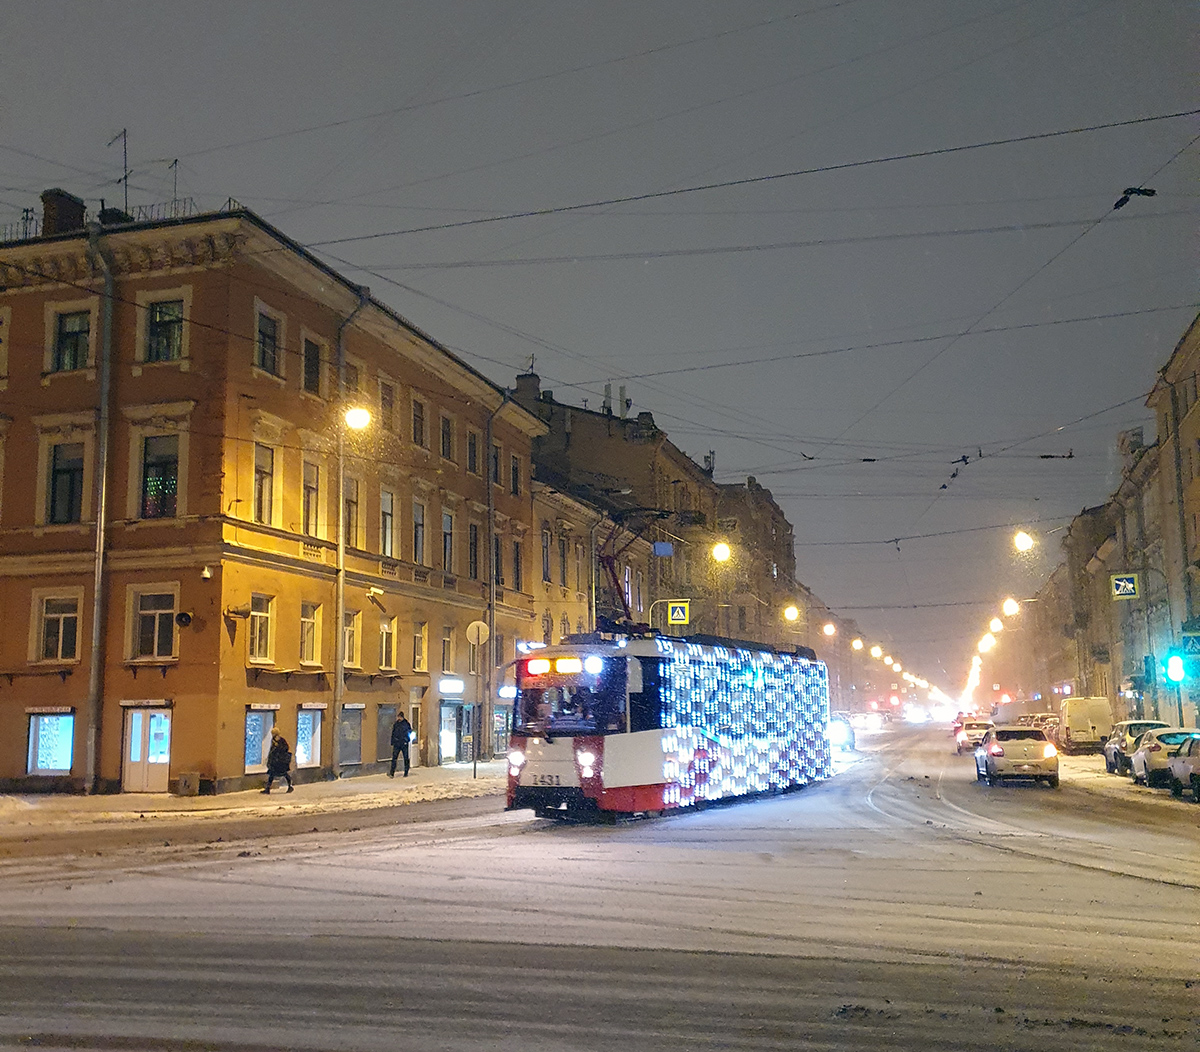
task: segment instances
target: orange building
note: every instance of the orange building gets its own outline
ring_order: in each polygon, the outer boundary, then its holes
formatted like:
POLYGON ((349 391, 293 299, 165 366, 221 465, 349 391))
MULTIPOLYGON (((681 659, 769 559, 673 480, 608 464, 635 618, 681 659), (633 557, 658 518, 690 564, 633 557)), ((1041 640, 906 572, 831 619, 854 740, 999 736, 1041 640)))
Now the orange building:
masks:
POLYGON ((261 784, 270 728, 277 725, 292 744, 301 780, 380 770, 396 712, 408 714, 418 732, 417 759, 432 765, 506 748, 507 723, 494 669, 513 657, 517 640, 541 637, 531 593, 536 561, 530 463, 532 440, 547 428, 496 385, 248 210, 139 222, 109 210, 87 225, 82 202, 63 191, 47 191, 42 230, 0 247, 0 602, 19 627, 0 638, 0 789, 228 791, 261 784), (342 416, 349 407, 369 410, 368 426, 352 431, 342 416))

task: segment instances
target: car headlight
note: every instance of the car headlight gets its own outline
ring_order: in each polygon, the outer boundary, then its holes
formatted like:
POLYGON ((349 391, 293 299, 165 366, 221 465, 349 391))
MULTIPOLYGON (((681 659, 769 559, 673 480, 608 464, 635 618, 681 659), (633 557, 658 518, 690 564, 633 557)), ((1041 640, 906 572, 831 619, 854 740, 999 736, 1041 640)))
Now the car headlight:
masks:
POLYGON ((1044 747, 1043 756, 1046 759, 1054 758, 1059 754, 1054 744, 1047 742, 1044 747))
POLYGON ((844 746, 849 742, 850 728, 840 720, 830 721, 828 728, 828 737, 831 744, 838 746, 844 746))

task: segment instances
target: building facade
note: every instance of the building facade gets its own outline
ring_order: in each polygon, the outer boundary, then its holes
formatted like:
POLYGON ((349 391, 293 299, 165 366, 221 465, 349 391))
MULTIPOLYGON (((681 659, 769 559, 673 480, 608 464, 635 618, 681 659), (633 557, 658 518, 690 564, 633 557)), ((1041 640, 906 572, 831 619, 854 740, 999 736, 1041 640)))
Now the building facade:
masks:
POLYGON ((226 791, 259 784, 272 725, 292 741, 301 780, 381 769, 393 717, 402 710, 417 728, 420 763, 460 761, 504 745, 507 715, 494 693, 496 671, 534 631, 531 444, 546 428, 486 378, 247 210, 136 224, 121 216, 84 228, 82 202, 56 190, 46 195, 46 222, 39 237, 0 245, 0 600, 23 627, 0 641, 0 786, 29 788, 226 791), (350 408, 369 410, 369 425, 352 431, 343 414, 350 408), (487 643, 471 643, 473 622, 489 626, 487 643))

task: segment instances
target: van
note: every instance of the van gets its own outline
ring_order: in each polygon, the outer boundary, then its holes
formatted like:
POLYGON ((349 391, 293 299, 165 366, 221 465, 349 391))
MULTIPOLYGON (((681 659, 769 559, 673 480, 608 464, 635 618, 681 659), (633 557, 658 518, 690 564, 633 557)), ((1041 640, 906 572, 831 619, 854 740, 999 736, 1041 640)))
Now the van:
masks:
POLYGON ((1099 751, 1111 733, 1113 724, 1110 703, 1108 697, 1070 697, 1060 702, 1060 720, 1057 734, 1061 747, 1068 752, 1099 751))

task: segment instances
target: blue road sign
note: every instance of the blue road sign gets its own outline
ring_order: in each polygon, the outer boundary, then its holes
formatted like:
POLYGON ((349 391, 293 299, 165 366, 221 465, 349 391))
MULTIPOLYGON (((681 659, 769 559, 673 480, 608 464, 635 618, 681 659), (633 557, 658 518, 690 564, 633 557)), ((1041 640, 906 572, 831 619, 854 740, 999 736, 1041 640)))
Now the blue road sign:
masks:
POLYGON ((1136 572, 1125 574, 1114 574, 1110 576, 1111 598, 1115 600, 1136 599, 1140 597, 1139 576, 1136 572))
POLYGON ((688 625, 690 621, 688 601, 671 601, 668 605, 668 624, 688 625))

